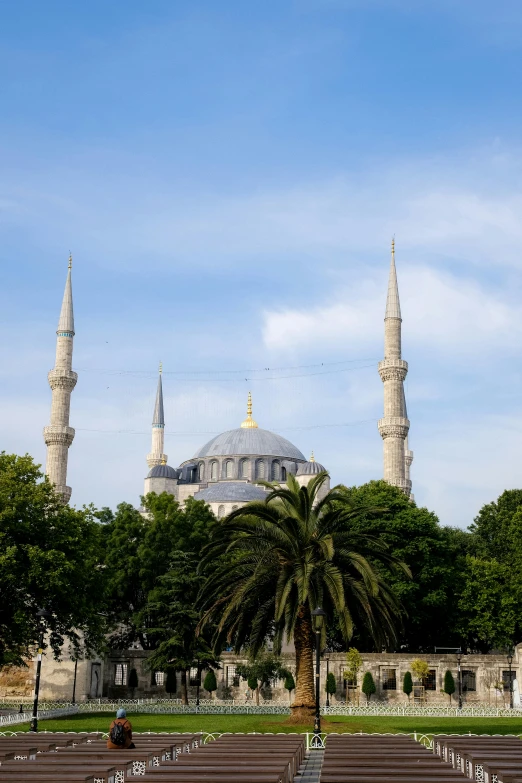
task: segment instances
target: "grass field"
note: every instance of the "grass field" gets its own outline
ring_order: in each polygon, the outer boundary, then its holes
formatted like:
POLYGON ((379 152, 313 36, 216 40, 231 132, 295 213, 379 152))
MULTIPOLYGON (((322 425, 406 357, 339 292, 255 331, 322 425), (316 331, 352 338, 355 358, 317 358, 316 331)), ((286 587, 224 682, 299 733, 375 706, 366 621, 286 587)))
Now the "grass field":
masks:
MULTIPOLYGON (((322 718, 321 727, 324 732, 379 732, 432 733, 522 734, 522 719, 484 718, 434 718, 412 717, 366 717, 332 716, 327 720, 322 718)), ((130 710, 127 714, 136 732, 153 731, 188 732, 192 731, 217 732, 302 732, 313 731, 310 724, 295 725, 283 716, 263 715, 161 715, 133 714, 130 710)), ((95 713, 39 722, 39 728, 43 731, 107 731, 112 717, 109 713, 95 713)), ((12 728, 17 731, 29 729, 28 723, 12 728)))

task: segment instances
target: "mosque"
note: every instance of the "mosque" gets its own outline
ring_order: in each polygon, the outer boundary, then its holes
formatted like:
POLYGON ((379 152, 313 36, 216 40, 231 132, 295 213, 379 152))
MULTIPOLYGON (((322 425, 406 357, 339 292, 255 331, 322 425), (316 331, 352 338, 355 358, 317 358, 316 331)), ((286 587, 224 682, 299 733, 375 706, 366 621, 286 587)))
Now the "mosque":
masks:
MULTIPOLYGON (((161 366, 160 369, 152 425, 152 440, 151 451, 146 458, 149 469, 144 485, 144 494, 169 492, 182 504, 190 497, 205 501, 219 518, 253 500, 263 500, 268 494, 258 481, 284 483, 291 472, 300 485, 305 485, 316 475, 327 468, 315 460, 313 453, 308 461, 299 449, 284 437, 258 426, 252 414, 252 398, 249 392, 246 417, 239 427, 220 434, 209 441, 176 468, 169 465, 164 449, 165 422, 161 366)), ((403 385, 409 366, 401 357, 401 335, 402 323, 395 260, 395 248, 393 240, 384 323, 384 360, 377 366, 384 388, 384 415, 377 424, 383 441, 384 461, 383 478, 411 497, 410 467, 414 456, 408 447, 409 424, 403 385)), ((76 432, 69 424, 71 394, 77 382, 77 373, 72 370, 73 342, 75 336, 72 288, 72 260, 70 256, 65 289, 58 325, 55 367, 47 375, 52 392, 51 421, 44 429, 44 437, 47 448, 46 473, 65 502, 69 501, 72 489, 67 485, 68 453, 76 432)), ((329 490, 327 481, 322 488, 323 494, 329 490)))

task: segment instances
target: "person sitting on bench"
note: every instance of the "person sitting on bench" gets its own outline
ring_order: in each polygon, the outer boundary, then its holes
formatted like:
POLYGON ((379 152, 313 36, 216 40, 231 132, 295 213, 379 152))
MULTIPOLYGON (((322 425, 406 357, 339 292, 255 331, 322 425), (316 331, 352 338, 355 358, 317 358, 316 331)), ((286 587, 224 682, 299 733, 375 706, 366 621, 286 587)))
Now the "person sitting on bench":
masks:
POLYGON ((135 746, 132 740, 132 726, 126 717, 126 711, 120 708, 117 712, 116 719, 112 721, 109 730, 109 738, 106 746, 110 749, 134 749, 135 746))

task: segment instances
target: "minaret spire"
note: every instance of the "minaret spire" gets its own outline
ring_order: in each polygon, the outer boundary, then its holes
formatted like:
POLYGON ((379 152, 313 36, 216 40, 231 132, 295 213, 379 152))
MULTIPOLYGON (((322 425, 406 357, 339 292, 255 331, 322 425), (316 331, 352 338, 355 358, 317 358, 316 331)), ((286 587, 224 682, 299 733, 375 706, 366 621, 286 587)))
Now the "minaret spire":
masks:
POLYGON ((150 468, 159 465, 167 463, 167 455, 163 453, 164 445, 164 431, 165 425, 163 399, 162 380, 162 364, 160 361, 158 383, 152 425, 152 438, 151 453, 147 455, 147 463, 150 468))
POLYGON ((44 429, 44 439, 47 446, 46 474, 65 503, 69 501, 72 489, 66 485, 68 457, 68 450, 74 438, 75 430, 69 426, 70 404, 70 395, 77 382, 77 375, 72 369, 72 361, 74 330, 74 322, 72 288, 72 256, 69 255, 68 271, 58 325, 55 367, 48 373, 48 380, 52 391, 51 422, 44 429))
POLYGON ((389 483, 402 489, 409 496, 412 484, 407 475, 407 450, 406 441, 409 429, 403 384, 408 370, 408 363, 401 358, 401 326, 402 322, 395 262, 395 242, 393 238, 391 250, 391 258, 385 318, 384 360, 378 364, 379 373, 384 385, 384 416, 378 423, 379 431, 383 439, 384 455, 384 479, 389 483))
POLYGON ((247 402, 247 416, 245 420, 241 424, 241 428, 258 428, 258 424, 253 420, 252 415, 252 397, 251 392, 249 392, 247 402))

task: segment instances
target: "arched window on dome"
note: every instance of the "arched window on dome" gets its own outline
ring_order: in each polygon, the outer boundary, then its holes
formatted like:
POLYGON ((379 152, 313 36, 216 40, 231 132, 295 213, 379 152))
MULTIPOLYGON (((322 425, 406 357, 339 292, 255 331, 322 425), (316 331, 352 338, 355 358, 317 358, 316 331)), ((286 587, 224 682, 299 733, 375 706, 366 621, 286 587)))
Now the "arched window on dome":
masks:
POLYGON ((271 471, 271 480, 274 481, 279 481, 280 479, 281 472, 280 467, 281 469, 280 463, 277 459, 272 462, 271 471))
POLYGON ((204 480, 205 472, 205 466, 203 462, 200 462, 198 468, 198 477, 199 481, 200 481, 204 480))
POLYGON ((217 481, 218 477, 218 465, 217 461, 213 461, 210 466, 211 472, 211 480, 213 481, 217 481))
POLYGON ((219 520, 225 516, 225 507, 224 505, 220 505, 218 508, 218 513, 217 515, 219 520))
POLYGON ((248 460, 243 458, 240 462, 239 469, 239 477, 242 478, 248 478, 248 460))
POLYGON ((225 466, 225 474, 227 479, 232 479, 233 477, 234 468, 234 464, 233 460, 227 460, 225 466))
POLYGON ((261 479, 261 480, 265 479, 265 461, 260 459, 256 461, 256 465, 255 474, 256 479, 261 479))
POLYGON ((285 467, 282 467, 281 470, 281 479, 282 481, 286 481, 287 477, 287 471, 285 467))

